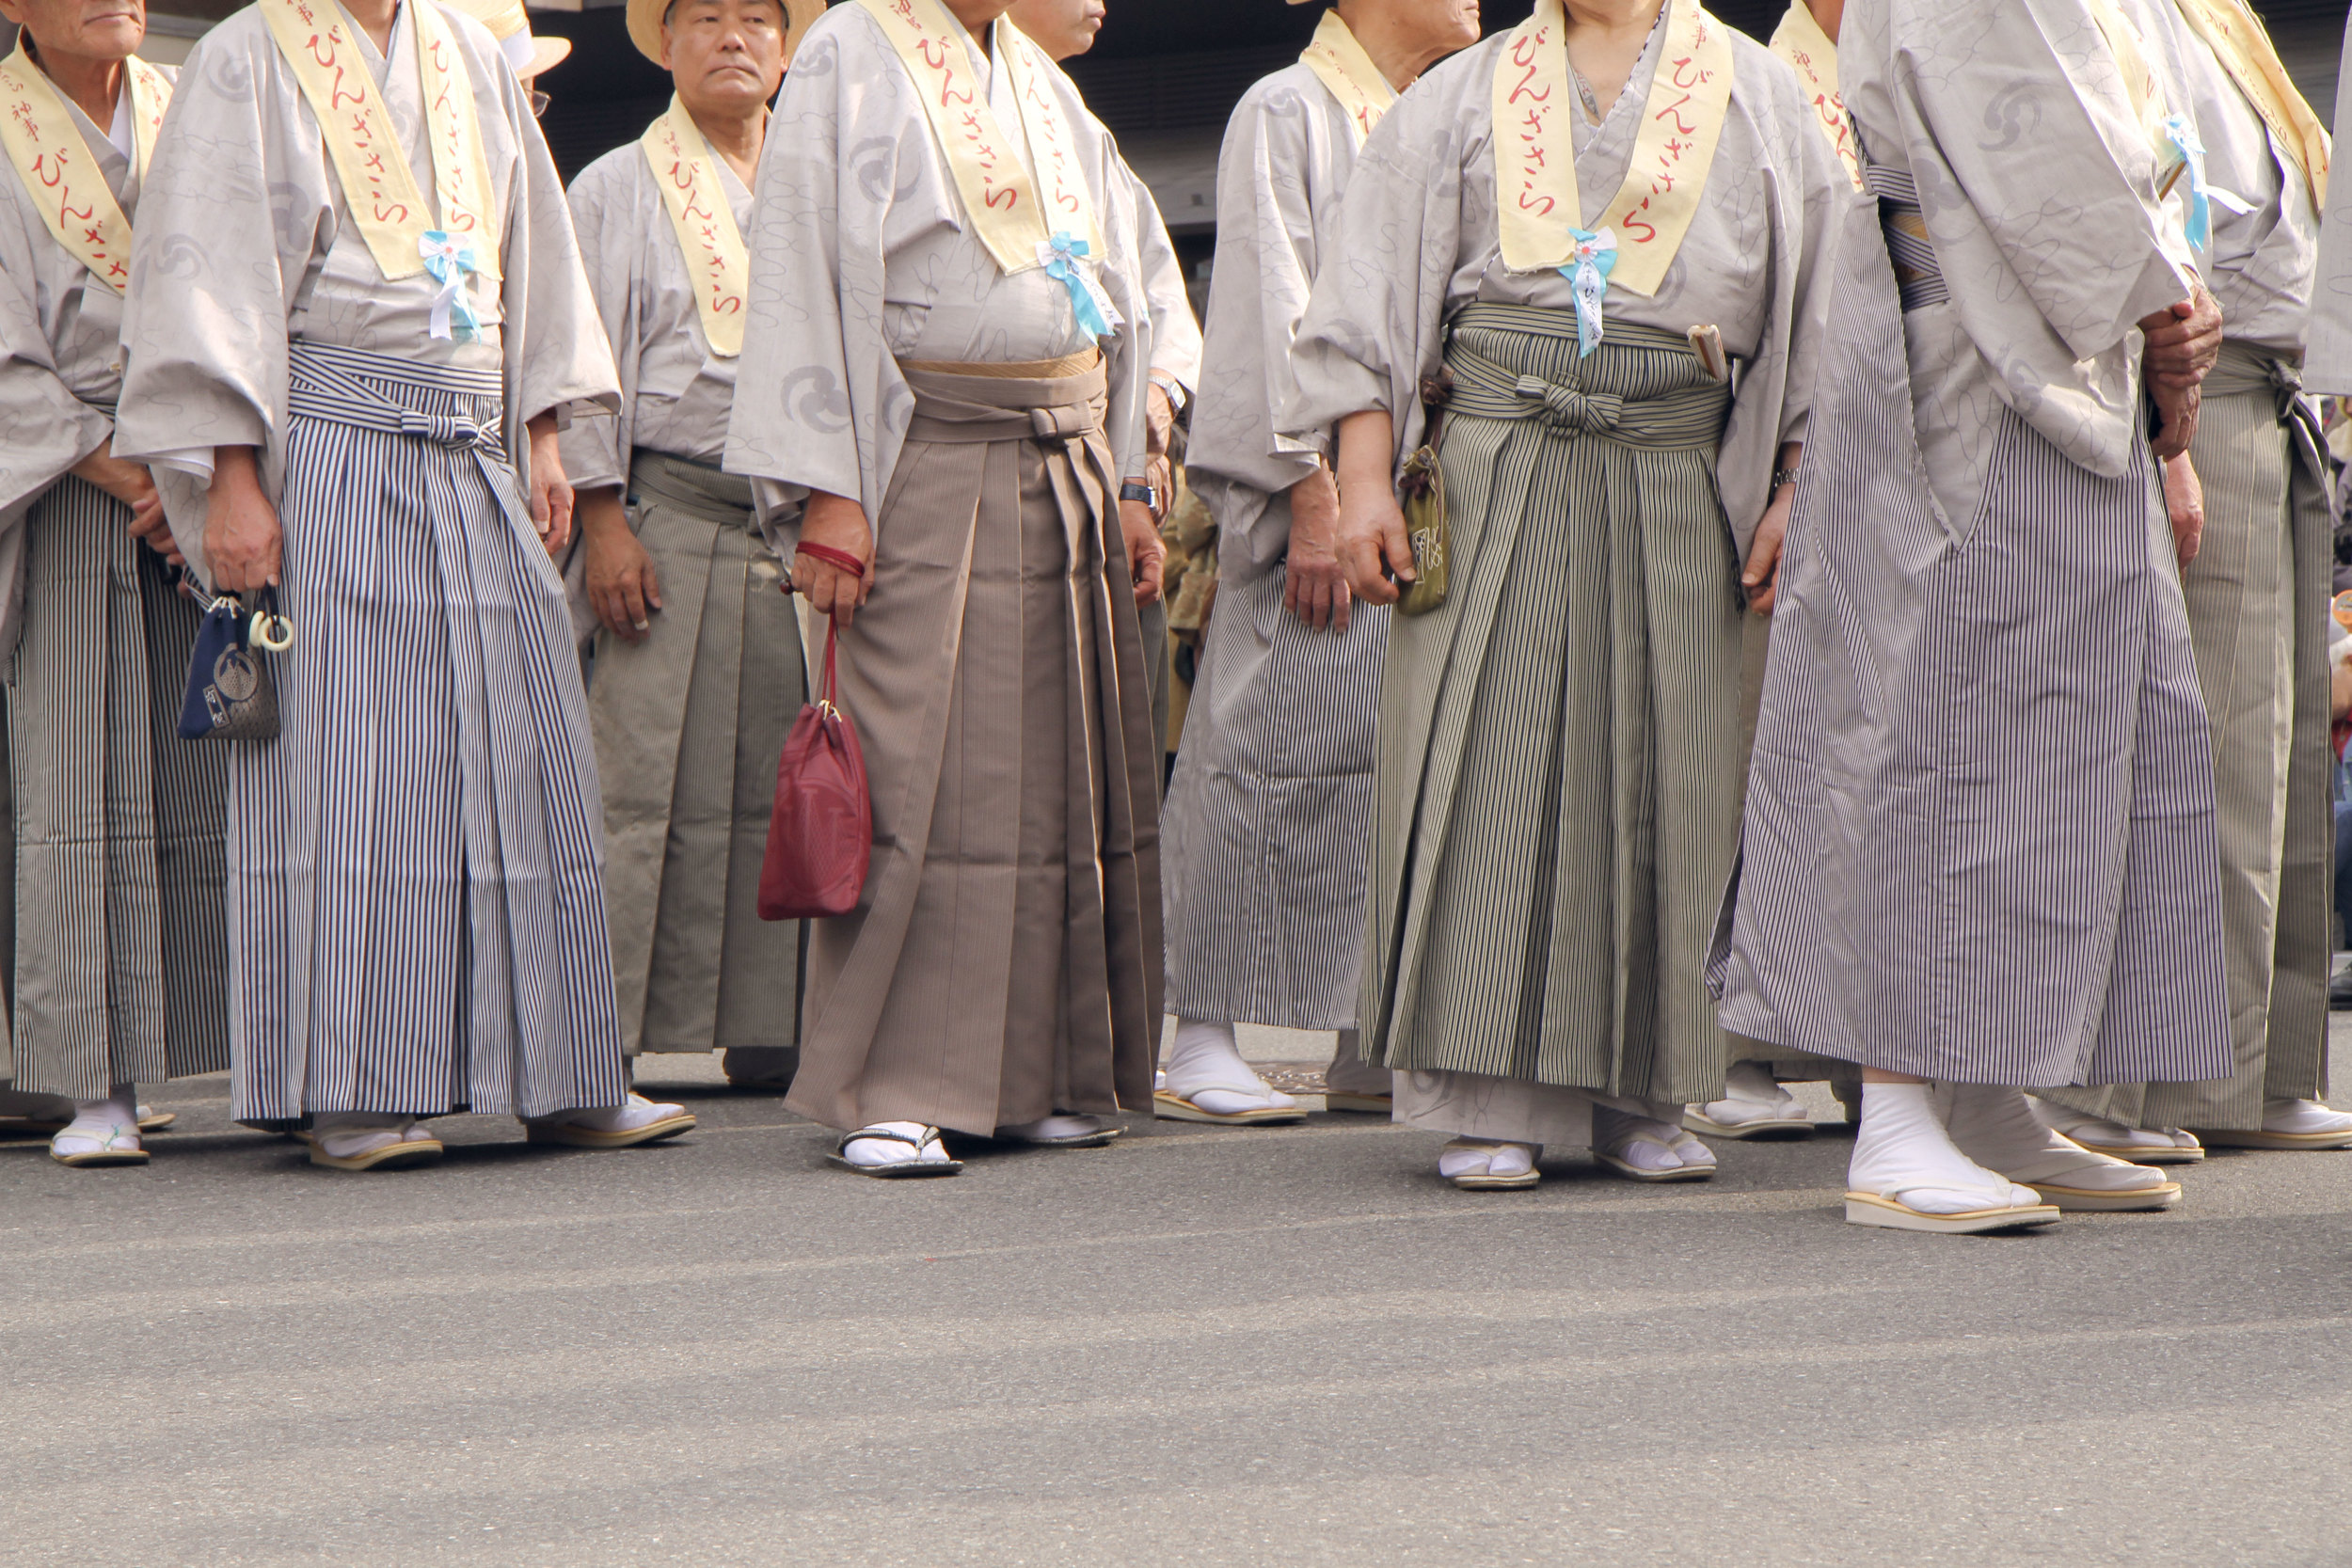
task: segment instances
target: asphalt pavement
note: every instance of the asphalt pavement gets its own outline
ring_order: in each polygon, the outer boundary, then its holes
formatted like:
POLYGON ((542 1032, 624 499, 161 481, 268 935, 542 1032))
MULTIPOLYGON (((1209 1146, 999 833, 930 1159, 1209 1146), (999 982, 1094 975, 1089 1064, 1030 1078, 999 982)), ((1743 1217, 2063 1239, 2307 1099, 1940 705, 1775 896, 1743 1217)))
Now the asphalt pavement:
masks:
POLYGON ((2174 1214, 2077 1216, 2041 1235, 1949 1239, 1848 1227, 1837 1204, 1850 1141, 1838 1125, 1802 1144, 1725 1147, 1714 1183, 1645 1189, 1564 1152, 1534 1192, 1464 1194, 1434 1178, 1436 1136, 1322 1112, 1296 1130, 1227 1130, 1143 1122, 1104 1151, 975 1150, 961 1179, 890 1184, 825 1167, 831 1134, 722 1085, 707 1058, 651 1058, 644 1078, 703 1119, 679 1144, 612 1154, 526 1148, 511 1120, 449 1118, 437 1169, 355 1177, 309 1168, 297 1145, 230 1124, 222 1078, 163 1086, 150 1100, 183 1116, 145 1169, 86 1173, 54 1165, 37 1140, 0 1148, 0 1354, 13 1418, 0 1428, 0 1563, 1064 1564, 2348 1563, 2352 1549, 2352 1155, 2215 1153, 2174 1214))

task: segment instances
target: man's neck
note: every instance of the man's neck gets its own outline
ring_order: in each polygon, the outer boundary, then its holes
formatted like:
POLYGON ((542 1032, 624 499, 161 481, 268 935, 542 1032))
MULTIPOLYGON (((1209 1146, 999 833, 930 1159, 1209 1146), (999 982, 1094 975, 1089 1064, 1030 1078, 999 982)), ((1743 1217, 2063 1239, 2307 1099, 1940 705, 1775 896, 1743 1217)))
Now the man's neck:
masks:
POLYGON ((390 38, 397 14, 399 0, 342 0, 343 7, 374 44, 379 55, 389 55, 390 38))
POLYGON ((75 104, 103 133, 111 130, 127 69, 121 61, 76 55, 39 45, 27 34, 28 52, 60 94, 75 104))
POLYGON ((1592 26, 1610 33, 1638 30, 1645 35, 1661 8, 1663 0, 1565 0, 1567 19, 1571 26, 1592 26))
POLYGON ((988 31, 991 25, 1009 8, 1010 0, 942 0, 949 11, 964 27, 974 40, 985 48, 988 43, 988 31))
POLYGON ((1846 0, 1805 0, 1806 7, 1818 24, 1834 44, 1837 39, 1846 0))
POLYGON ((1393 89, 1401 93, 1446 52, 1442 45, 1430 43, 1413 19, 1417 7, 1375 0, 1342 0, 1337 8, 1342 20, 1393 89))
POLYGON ((724 112, 688 105, 689 115, 707 144, 733 168, 747 188, 753 185, 770 112, 764 103, 755 104, 748 113, 724 112))

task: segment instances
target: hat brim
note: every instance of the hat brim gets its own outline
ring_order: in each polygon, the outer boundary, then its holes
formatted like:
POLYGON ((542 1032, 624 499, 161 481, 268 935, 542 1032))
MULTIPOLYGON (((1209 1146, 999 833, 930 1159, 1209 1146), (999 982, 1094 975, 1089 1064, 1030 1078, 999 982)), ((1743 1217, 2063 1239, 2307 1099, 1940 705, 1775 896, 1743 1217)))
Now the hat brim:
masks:
MULTIPOLYGON (((674 0, 628 0, 625 20, 630 39, 642 55, 657 66, 661 66, 661 30, 663 18, 674 0)), ((787 31, 785 62, 787 68, 806 29, 824 14, 828 0, 783 0, 786 15, 787 31)))
POLYGON ((569 57, 573 49, 572 40, 566 38, 552 36, 540 36, 533 34, 529 74, 535 77, 550 70, 569 57))

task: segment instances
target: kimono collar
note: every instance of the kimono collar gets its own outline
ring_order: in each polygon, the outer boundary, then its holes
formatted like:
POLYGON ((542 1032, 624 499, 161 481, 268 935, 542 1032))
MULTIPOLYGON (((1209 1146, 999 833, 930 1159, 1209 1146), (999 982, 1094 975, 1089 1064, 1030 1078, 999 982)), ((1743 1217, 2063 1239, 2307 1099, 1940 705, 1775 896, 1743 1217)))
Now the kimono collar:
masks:
POLYGON ((1398 95, 1334 8, 1324 12, 1313 37, 1299 57, 1337 100, 1348 117, 1358 150, 1398 95))

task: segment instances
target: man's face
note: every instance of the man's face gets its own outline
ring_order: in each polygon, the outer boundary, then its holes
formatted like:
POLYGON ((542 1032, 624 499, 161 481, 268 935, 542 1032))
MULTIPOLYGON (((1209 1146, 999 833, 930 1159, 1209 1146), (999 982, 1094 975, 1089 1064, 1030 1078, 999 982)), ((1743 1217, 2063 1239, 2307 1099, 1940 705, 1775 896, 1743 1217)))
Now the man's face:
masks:
POLYGON ((1481 35, 1480 0, 1408 0, 1418 19, 1428 31, 1430 43, 1442 45, 1448 52, 1459 50, 1478 41, 1481 35))
POLYGON ((0 0, 0 15, 25 27, 34 40, 36 52, 119 61, 136 51, 144 38, 144 0, 0 0))
POLYGON ((698 107, 740 114, 774 97, 783 78, 786 52, 786 18, 779 0, 675 0, 663 25, 664 63, 673 75, 677 93, 690 111, 698 107))
POLYGON ((1087 52, 1092 47, 1105 13, 1104 0, 1016 0, 1006 13, 1019 29, 1057 61, 1087 52))

